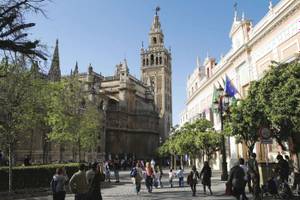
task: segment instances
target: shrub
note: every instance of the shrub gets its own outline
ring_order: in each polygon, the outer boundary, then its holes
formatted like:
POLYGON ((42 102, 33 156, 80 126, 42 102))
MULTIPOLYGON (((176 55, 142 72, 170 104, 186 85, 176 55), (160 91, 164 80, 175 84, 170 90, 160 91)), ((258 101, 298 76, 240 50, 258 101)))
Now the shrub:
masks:
MULTIPOLYGON (((79 164, 77 163, 73 163, 71 164, 54 164, 48 165, 32 166, 28 166, 14 167, 13 170, 13 190, 19 189, 36 188, 50 187, 50 182, 57 168, 60 167, 64 166, 66 170, 68 177, 70 178, 78 169, 79 164)), ((8 189, 8 167, 1 167, 0 170, 0 191, 7 191, 8 189)))

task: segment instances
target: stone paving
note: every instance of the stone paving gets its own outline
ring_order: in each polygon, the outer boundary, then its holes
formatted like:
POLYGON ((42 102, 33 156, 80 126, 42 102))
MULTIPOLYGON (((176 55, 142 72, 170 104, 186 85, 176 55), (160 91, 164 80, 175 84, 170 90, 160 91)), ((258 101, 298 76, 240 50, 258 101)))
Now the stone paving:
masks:
MULTIPOLYGON (((224 196, 225 188, 225 182, 220 182, 220 173, 214 172, 214 175, 212 179, 212 186, 213 196, 205 195, 201 184, 197 184, 197 193, 196 197, 192 197, 191 189, 186 184, 186 179, 185 182, 185 187, 178 187, 178 179, 175 179, 174 184, 175 187, 171 188, 168 182, 167 171, 164 171, 163 183, 164 187, 156 189, 154 188, 151 194, 147 192, 144 182, 142 185, 141 191, 139 195, 136 195, 133 185, 129 176, 129 171, 124 171, 120 173, 120 183, 115 183, 113 182, 109 184, 105 183, 102 187, 102 195, 104 200, 175 200, 192 200, 196 199, 207 200, 234 200, 235 198, 228 196, 224 196)), ((42 197, 34 197, 22 199, 23 200, 52 200, 52 196, 46 196, 42 197)), ((66 200, 74 200, 74 196, 72 194, 68 194, 66 200)), ((247 194, 249 200, 253 199, 250 194, 247 194)), ((274 199, 270 197, 268 198, 264 197, 263 200, 274 199)), ((187 175, 184 176, 187 177, 187 175)))
MULTIPOLYGON (((196 197, 192 197, 191 189, 186 184, 186 179, 185 182, 185 187, 178 188, 178 179, 175 179, 174 184, 175 187, 171 188, 168 182, 167 171, 164 171, 163 182, 164 187, 156 189, 154 188, 152 193, 150 195, 147 191, 144 182, 142 185, 141 191, 139 195, 135 194, 133 185, 129 176, 129 172, 121 172, 120 175, 121 179, 119 184, 113 182, 110 184, 105 184, 102 189, 102 195, 104 200, 160 200, 171 200, 178 199, 191 200, 195 199, 212 200, 232 200, 235 198, 228 196, 224 196, 225 186, 224 182, 219 181, 220 177, 219 173, 215 174, 212 180, 212 184, 213 196, 203 194, 203 189, 201 184, 198 184, 197 189, 197 193, 196 197)), ((36 197, 26 198, 22 200, 52 200, 52 196, 45 196, 43 197, 36 197)), ((73 195, 68 194, 66 200, 72 200, 74 199, 73 195)))

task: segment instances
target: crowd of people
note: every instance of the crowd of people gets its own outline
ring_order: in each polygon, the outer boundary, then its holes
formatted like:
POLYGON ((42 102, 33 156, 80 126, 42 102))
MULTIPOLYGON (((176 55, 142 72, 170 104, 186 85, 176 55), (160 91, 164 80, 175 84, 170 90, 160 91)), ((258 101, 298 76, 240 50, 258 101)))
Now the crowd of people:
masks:
MULTIPOLYGON (((241 157, 230 170, 228 181, 226 183, 226 187, 225 194, 232 195, 237 199, 247 200, 248 198, 245 191, 247 184, 249 192, 253 194, 254 199, 262 199, 262 195, 266 192, 272 195, 278 195, 280 187, 285 188, 287 200, 292 193, 289 185, 291 172, 294 171, 292 163, 288 156, 278 155, 276 166, 273 170, 266 184, 261 187, 260 180, 261 175, 255 153, 252 153, 249 160, 246 161, 241 157)), ((86 171, 86 166, 82 163, 78 170, 69 180, 64 169, 65 168, 58 168, 51 182, 51 186, 54 200, 64 200, 66 192, 65 185, 68 183, 71 192, 75 194, 75 200, 98 200, 102 199, 101 192, 101 182, 111 182, 111 175, 113 172, 113 177, 116 183, 120 182, 119 170, 123 168, 120 160, 118 158, 104 162, 90 164, 88 171, 86 171)), ((178 187, 184 187, 185 183, 185 175, 184 171, 181 167, 175 170, 171 168, 165 176, 168 177, 168 182, 162 182, 163 172, 162 167, 153 160, 147 162, 140 160, 133 161, 130 163, 127 162, 131 169, 129 175, 131 178, 134 188, 134 192, 138 195, 141 190, 142 183, 145 182, 145 186, 148 192, 152 193, 153 189, 157 189, 165 187, 173 188, 178 183, 178 187)), ((198 172, 196 166, 192 166, 191 171, 186 173, 186 183, 191 189, 193 196, 196 196, 197 184, 201 181, 205 195, 208 189, 209 195, 213 195, 211 185, 212 169, 206 160, 201 170, 198 172)), ((295 178, 294 186, 299 188, 299 182, 295 178)))
POLYGON ((66 195, 66 189, 65 187, 68 183, 70 191, 75 194, 75 200, 102 200, 101 189, 101 184, 105 179, 104 171, 103 168, 103 164, 95 162, 89 166, 89 168, 86 172, 86 168, 85 164, 80 164, 78 172, 74 173, 72 177, 69 180, 64 168, 62 167, 58 168, 50 183, 50 186, 53 193, 53 200, 64 200, 66 195))
MULTIPOLYGON (((267 180, 265 184, 261 186, 261 182, 260 178, 261 176, 256 158, 256 154, 252 153, 250 158, 246 164, 244 159, 240 158, 238 162, 234 164, 230 171, 229 179, 226 185, 226 190, 227 194, 232 194, 238 200, 240 199, 245 200, 249 199, 246 197, 245 189, 248 184, 248 189, 250 193, 252 193, 255 200, 259 199, 263 199, 263 195, 266 194, 274 196, 274 197, 279 196, 283 197, 286 199, 292 199, 293 195, 290 185, 290 178, 294 170, 293 164, 290 159, 286 154, 285 159, 282 155, 278 154, 276 158, 277 162, 274 168, 267 166, 270 175, 267 180)), ((298 188, 300 192, 299 181, 295 177, 293 184, 294 189, 298 188)))

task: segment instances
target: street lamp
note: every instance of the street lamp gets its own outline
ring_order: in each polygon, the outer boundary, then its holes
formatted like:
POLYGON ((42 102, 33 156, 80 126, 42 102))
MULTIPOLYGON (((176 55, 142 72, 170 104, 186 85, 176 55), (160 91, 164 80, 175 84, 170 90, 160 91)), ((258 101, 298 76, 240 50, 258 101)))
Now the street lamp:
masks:
MULTIPOLYGON (((219 97, 213 102, 220 116, 221 128, 221 133, 223 132, 224 128, 224 120, 225 116, 223 116, 227 113, 229 106, 229 99, 230 101, 228 94, 226 94, 221 86, 219 86, 219 87, 217 90, 219 97)), ((222 158, 222 170, 221 179, 222 181, 226 181, 228 178, 227 162, 226 159, 227 158, 226 153, 225 138, 223 134, 222 135, 222 146, 221 150, 222 158)))

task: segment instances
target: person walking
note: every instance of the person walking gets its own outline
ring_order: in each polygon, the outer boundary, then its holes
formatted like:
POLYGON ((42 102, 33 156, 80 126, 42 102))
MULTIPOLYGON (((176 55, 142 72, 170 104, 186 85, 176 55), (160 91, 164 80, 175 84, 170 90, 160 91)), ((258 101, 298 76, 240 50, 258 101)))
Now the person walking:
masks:
POLYGON ((276 172, 278 173, 281 183, 282 182, 288 183, 289 171, 289 165, 287 161, 283 159, 283 156, 281 155, 277 155, 276 159, 278 160, 278 161, 275 171, 276 172))
POLYGON ((172 167, 169 172, 169 183, 171 188, 173 188, 173 183, 174 173, 172 167))
POLYGON ((110 172, 111 166, 110 162, 112 161, 107 161, 105 164, 105 177, 106 181, 110 182, 110 172))
POLYGON ((200 177, 198 171, 196 170, 196 166, 194 166, 193 165, 192 170, 188 176, 188 184, 190 185, 192 192, 192 196, 196 196, 196 186, 198 182, 198 180, 200 177))
POLYGON ((285 155, 285 159, 288 163, 289 167, 289 178, 290 176, 289 182, 293 183, 292 182, 292 176, 294 173, 294 163, 292 159, 289 159, 291 158, 287 155, 285 155))
POLYGON ((178 176, 179 182, 179 187, 184 187, 184 172, 182 168, 180 166, 179 169, 176 173, 177 178, 178 176))
POLYGON ((243 170, 245 175, 244 178, 244 185, 242 193, 242 199, 244 200, 248 200, 248 199, 245 192, 245 188, 248 181, 248 168, 245 164, 245 162, 243 158, 240 158, 239 161, 240 166, 243 170))
POLYGON ((245 175, 243 168, 240 167, 239 162, 238 162, 231 168, 228 183, 229 181, 229 185, 233 186, 232 187, 233 196, 238 200, 240 200, 240 196, 242 195, 244 187, 245 187, 245 183, 244 179, 245 175))
POLYGON ((161 173, 157 167, 156 167, 154 171, 154 184, 153 184, 155 188, 157 188, 161 185, 159 185, 159 180, 161 176, 161 173))
POLYGON ((254 199, 260 199, 260 191, 261 193, 260 184, 260 177, 257 160, 256 159, 256 153, 252 153, 249 160, 248 161, 248 171, 250 176, 250 180, 248 184, 249 184, 249 191, 253 193, 254 199), (251 183, 252 181, 252 185, 251 187, 251 183))
POLYGON ((133 167, 130 174, 132 178, 133 183, 135 186, 135 191, 137 194, 138 195, 140 191, 141 187, 141 183, 143 178, 143 172, 141 166, 139 162, 137 162, 135 167, 133 167))
POLYGON ((85 170, 85 166, 84 164, 80 164, 79 169, 79 171, 74 174, 73 175, 71 178, 69 182, 69 186, 72 193, 75 193, 75 200, 86 200, 87 196, 87 194, 89 187, 87 182, 85 170))
POLYGON ((118 183, 120 182, 119 179, 119 174, 120 166, 120 162, 117 156, 116 159, 114 161, 114 168, 113 166, 114 170, 114 173, 116 181, 114 182, 118 183))
POLYGON ((154 174, 153 169, 148 161, 146 164, 145 170, 146 172, 146 186, 148 190, 149 193, 152 193, 153 183, 153 176, 154 174))
POLYGON ((162 168, 158 165, 157 164, 157 169, 160 173, 159 172, 160 175, 158 181, 159 187, 162 188, 163 188, 162 180, 163 172, 162 168))
POLYGON ((58 169, 57 167, 56 173, 53 177, 53 178, 50 184, 53 194, 53 200, 64 200, 65 198, 66 193, 65 186, 68 179, 67 175, 66 174, 65 169, 63 167, 59 167, 58 169))
POLYGON ((95 162, 94 164, 93 162, 91 169, 86 172, 86 177, 89 187, 88 193, 87 196, 87 200, 102 200, 101 189, 101 182, 105 180, 105 176, 103 172, 103 167, 102 165, 95 162))
POLYGON ((210 192, 210 196, 211 195, 213 194, 211 188, 211 183, 212 171, 208 161, 206 161, 205 160, 204 165, 200 173, 200 180, 202 176, 202 182, 205 195, 206 193, 206 186, 207 186, 210 192))

